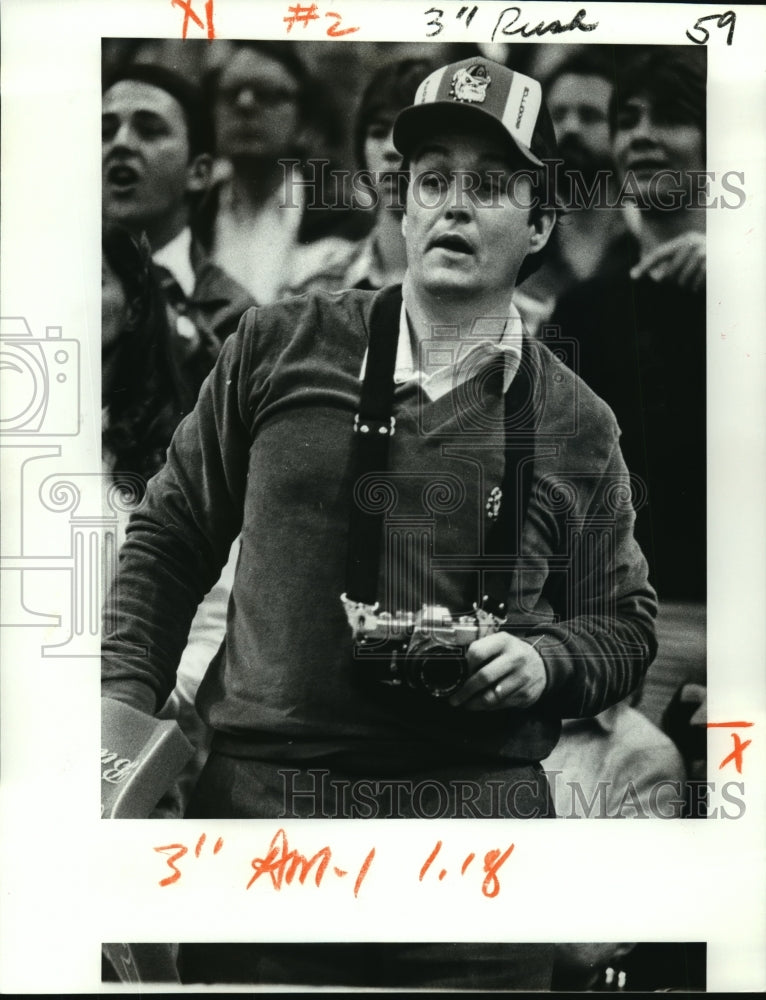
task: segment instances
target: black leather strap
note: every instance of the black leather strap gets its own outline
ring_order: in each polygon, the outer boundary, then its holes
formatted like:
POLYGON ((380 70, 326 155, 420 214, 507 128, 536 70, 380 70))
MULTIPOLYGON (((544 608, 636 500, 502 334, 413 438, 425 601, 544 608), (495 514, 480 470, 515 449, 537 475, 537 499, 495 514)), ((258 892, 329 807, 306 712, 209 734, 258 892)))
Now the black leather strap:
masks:
MULTIPOLYGON (((529 500, 534 452, 535 401, 533 397, 534 385, 531 369, 531 351, 525 338, 519 367, 505 396, 505 464, 499 511, 486 537, 485 553, 499 568, 485 573, 485 607, 502 618, 512 560, 521 552, 521 532, 529 500)), ((368 473, 384 473, 388 467, 389 440, 395 431, 393 416, 394 376, 402 301, 400 287, 383 291, 375 301, 370 320, 370 336, 365 375, 362 386, 359 412, 355 418, 354 483, 356 487, 368 473)), ((350 600, 370 604, 376 603, 384 511, 375 512, 359 502, 355 495, 351 508, 346 593, 350 600)), ((399 609, 383 609, 395 613, 399 609)))
MULTIPOLYGON (((384 473, 388 467, 389 441, 395 430, 392 414, 393 409, 394 377, 402 302, 401 288, 396 286, 383 290, 375 300, 370 319, 369 342, 365 374, 362 386, 359 411, 355 418, 354 483, 356 487, 368 473, 384 473)), ((384 511, 376 512, 360 502, 354 495, 351 506, 346 593, 350 599, 373 605, 376 600, 384 511)))
POLYGON ((530 347, 525 337, 522 343, 521 361, 505 397, 504 427, 505 457, 499 512, 486 537, 485 552, 487 556, 496 558, 501 566, 485 574, 485 609, 502 618, 505 614, 509 580, 513 559, 521 554, 521 535, 530 497, 534 455, 534 432, 537 409, 533 395, 535 383, 531 371, 532 360, 530 347))

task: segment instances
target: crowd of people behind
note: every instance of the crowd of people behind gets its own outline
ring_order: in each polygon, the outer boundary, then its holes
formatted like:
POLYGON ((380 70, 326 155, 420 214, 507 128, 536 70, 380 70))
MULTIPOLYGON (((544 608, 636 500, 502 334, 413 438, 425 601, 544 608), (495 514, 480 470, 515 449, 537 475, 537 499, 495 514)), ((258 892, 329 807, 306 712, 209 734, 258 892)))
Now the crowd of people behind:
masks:
MULTIPOLYGON (((168 48, 106 46, 103 88, 103 462, 110 476, 146 480, 162 467, 173 432, 194 401, 220 350, 249 307, 316 290, 377 289, 402 282, 407 262, 402 232, 401 157, 393 142, 394 119, 442 57, 470 57, 472 51, 404 46, 343 46, 347 62, 322 65, 315 50, 287 43, 238 41, 178 51, 177 69, 168 48)), ((659 598, 658 654, 642 690, 594 718, 565 721, 561 741, 547 760, 558 816, 586 815, 600 782, 608 787, 607 815, 704 815, 699 799, 655 790, 664 781, 685 783, 702 775, 704 762, 689 735, 689 718, 699 719, 705 681, 706 518, 705 497, 705 210, 683 199, 671 210, 663 183, 705 168, 705 60, 700 50, 569 46, 518 46, 494 56, 540 77, 558 138, 562 172, 579 196, 564 206, 541 265, 517 290, 513 299, 530 334, 552 347, 612 408, 620 426, 637 515, 636 533, 659 598), (629 174, 632 199, 617 198, 629 174), (571 795, 575 783, 586 797, 571 795)), ((193 708, 196 689, 222 638, 237 542, 221 578, 198 609, 173 693, 162 713, 177 718, 197 748, 197 761, 155 814, 180 815, 206 752, 208 737, 193 708)))

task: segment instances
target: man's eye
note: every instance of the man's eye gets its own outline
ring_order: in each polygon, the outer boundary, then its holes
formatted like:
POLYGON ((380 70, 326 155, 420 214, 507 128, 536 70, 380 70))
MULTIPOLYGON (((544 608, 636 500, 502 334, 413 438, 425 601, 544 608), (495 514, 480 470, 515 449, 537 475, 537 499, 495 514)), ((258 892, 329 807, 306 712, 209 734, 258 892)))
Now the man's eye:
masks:
POLYGON ((429 171, 422 174, 420 180, 422 186, 430 190, 438 190, 445 186, 446 186, 446 180, 443 175, 436 171, 429 171))
POLYGON ((638 113, 633 110, 626 110, 617 112, 616 121, 616 127, 621 130, 626 130, 634 127, 638 120, 638 113))
POLYGON ((150 122, 139 122, 137 125, 137 131, 139 135, 145 138, 157 138, 163 136, 167 133, 167 130, 162 123, 150 122))
POLYGON ((117 129, 117 123, 113 118, 109 117, 110 118, 102 118, 102 141, 108 141, 115 137, 117 129))
POLYGON ((368 127, 367 134, 368 139, 380 140, 385 139, 388 133, 389 129, 388 127, 382 124, 373 124, 368 127))
POLYGON ((493 172, 491 171, 481 175, 479 189, 483 192, 493 193, 502 191, 504 183, 504 175, 499 172, 493 172))
POLYGON ((678 109, 670 107, 657 106, 651 112, 649 118, 650 122, 656 126, 671 127, 677 127, 688 123, 688 118, 684 113, 678 109))
POLYGON ((606 121, 606 115, 594 108, 582 108, 580 112, 580 118, 583 124, 590 125, 599 124, 606 121))

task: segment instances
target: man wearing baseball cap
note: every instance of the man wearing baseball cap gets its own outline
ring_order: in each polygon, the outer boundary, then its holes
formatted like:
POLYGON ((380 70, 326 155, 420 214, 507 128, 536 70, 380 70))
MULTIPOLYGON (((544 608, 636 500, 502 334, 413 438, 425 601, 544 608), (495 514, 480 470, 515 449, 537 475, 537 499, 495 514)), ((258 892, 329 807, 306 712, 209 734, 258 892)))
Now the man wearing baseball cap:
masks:
MULTIPOLYGON (((426 79, 395 124, 395 141, 410 171, 404 229, 409 264, 402 287, 304 295, 247 313, 174 439, 167 464, 149 486, 144 507, 133 516, 121 555, 114 628, 103 639, 103 693, 151 714, 167 699, 195 605, 216 580, 237 532, 243 540, 228 611, 227 636, 199 688, 196 707, 214 732, 212 751, 187 811, 190 817, 310 818, 543 817, 554 815, 542 765, 559 737, 561 719, 596 714, 635 688, 654 654, 655 597, 634 538, 630 486, 612 413, 547 347, 526 337, 511 300, 518 276, 543 251, 556 217, 543 166, 556 148, 538 82, 478 56, 440 69, 426 79)), ((547 988, 551 951, 496 944, 446 972, 445 946, 410 946, 406 958, 395 955, 371 969, 331 960, 319 979, 329 985, 547 988)), ((248 976, 280 979, 255 948, 248 976)), ((187 978, 215 977, 208 954, 203 969, 188 954, 187 978)))

